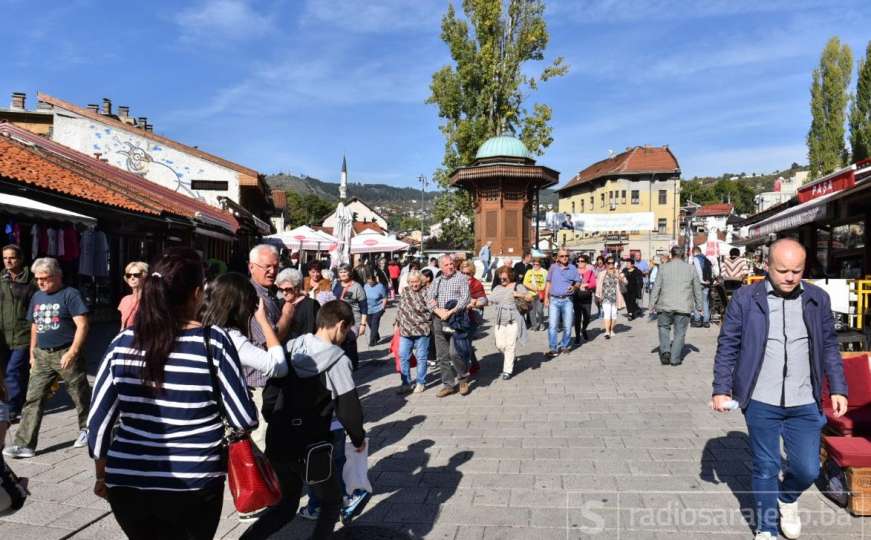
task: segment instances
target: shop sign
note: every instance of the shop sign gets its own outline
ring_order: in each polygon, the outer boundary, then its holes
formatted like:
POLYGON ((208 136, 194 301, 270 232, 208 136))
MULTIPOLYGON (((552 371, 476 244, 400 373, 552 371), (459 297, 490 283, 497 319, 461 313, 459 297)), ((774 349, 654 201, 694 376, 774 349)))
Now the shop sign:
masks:
POLYGON ((833 193, 845 190, 855 186, 855 175, 853 170, 848 170, 831 178, 821 180, 803 187, 798 190, 798 201, 802 203, 833 193))
POLYGON ((805 224, 823 219, 826 215, 826 204, 819 204, 803 211, 795 212, 791 214, 780 218, 774 217, 750 229, 750 237, 759 237, 785 230, 793 229, 805 224))
POLYGON ((705 248, 705 255, 709 257, 720 257, 719 241, 707 241, 705 248))

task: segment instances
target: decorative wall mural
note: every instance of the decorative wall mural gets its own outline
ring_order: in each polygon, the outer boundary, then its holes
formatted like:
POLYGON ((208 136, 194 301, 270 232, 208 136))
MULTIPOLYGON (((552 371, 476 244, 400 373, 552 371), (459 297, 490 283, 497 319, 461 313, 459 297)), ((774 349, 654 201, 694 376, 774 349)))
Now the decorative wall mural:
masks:
POLYGON ((169 186, 177 191, 194 198, 203 200, 202 196, 190 189, 190 183, 184 180, 182 175, 169 164, 155 160, 145 149, 129 141, 119 141, 116 137, 114 141, 125 147, 115 152, 126 157, 126 166, 127 170, 141 176, 146 176, 151 180, 169 186))

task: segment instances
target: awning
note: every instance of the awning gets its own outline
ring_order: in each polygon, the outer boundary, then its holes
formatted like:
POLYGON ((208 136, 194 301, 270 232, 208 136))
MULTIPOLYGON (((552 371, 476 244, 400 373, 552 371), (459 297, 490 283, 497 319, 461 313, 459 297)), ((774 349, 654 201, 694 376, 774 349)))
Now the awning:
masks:
POLYGON ((359 234, 351 238, 350 249, 350 254, 392 252, 397 251, 404 251, 409 249, 410 245, 397 239, 385 236, 373 231, 367 232, 359 234))
POLYGON ((0 211, 4 211, 33 218, 56 220, 87 225, 96 225, 97 221, 95 218, 36 201, 25 197, 3 193, 0 193, 0 211))
POLYGON ((333 251, 336 247, 339 240, 321 231, 316 231, 307 226, 303 225, 289 231, 285 231, 264 237, 264 241, 274 240, 279 241, 287 248, 292 250, 323 251, 333 251))

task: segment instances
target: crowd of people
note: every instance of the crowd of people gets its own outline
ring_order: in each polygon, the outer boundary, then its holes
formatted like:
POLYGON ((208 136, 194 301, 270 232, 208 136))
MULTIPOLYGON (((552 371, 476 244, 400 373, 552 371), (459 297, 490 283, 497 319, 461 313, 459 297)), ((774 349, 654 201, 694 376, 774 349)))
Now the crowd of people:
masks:
MULTIPOLYGON (((77 412, 75 448, 87 446, 95 462, 95 494, 107 499, 121 528, 131 538, 156 538, 182 534, 187 538, 212 538, 220 519, 226 469, 224 449, 225 428, 247 432, 254 444, 263 450, 280 479, 282 498, 278 505, 239 517, 251 524, 244 538, 266 538, 297 516, 316 521, 313 538, 328 538, 339 518, 351 518, 363 508, 371 494, 362 489, 347 493, 341 477, 347 440, 355 452, 366 452, 366 432, 353 374, 361 365, 356 340, 367 335, 369 347, 382 344, 381 318, 392 301, 397 306, 393 327, 400 383, 397 392, 405 397, 428 390, 430 369, 438 367, 437 398, 469 394, 479 366, 475 348, 487 322, 501 361, 501 379, 512 379, 530 332, 547 331, 547 358, 567 354, 594 338, 588 326, 600 318, 602 339, 614 339, 621 311, 627 321, 646 315, 640 304, 648 290, 647 313, 658 322, 660 363, 673 367, 682 364, 685 335, 692 321, 701 326, 709 325, 711 288, 718 285, 736 294, 741 307, 729 307, 726 322, 731 337, 719 344, 713 409, 726 410, 726 397, 736 396, 742 408, 751 407, 750 430, 793 420, 774 409, 774 385, 787 375, 765 371, 765 393, 731 388, 727 371, 745 361, 738 336, 749 294, 739 286, 754 269, 737 251, 722 261, 715 280, 710 263, 696 248, 688 261, 679 246, 653 261, 624 260, 610 252, 595 259, 560 248, 552 259, 526 254, 518 260, 492 257, 488 243, 475 261, 449 255, 427 261, 366 261, 329 269, 317 261, 281 269, 279 252, 270 245, 257 245, 249 254, 248 275, 230 272, 208 279, 200 256, 189 248, 171 248, 151 265, 138 260, 127 264, 123 276, 131 292, 119 302, 120 328, 100 363, 93 389, 88 382, 83 350, 89 328, 88 307, 76 288, 65 286, 59 264, 49 257, 25 265, 17 245, 3 247, 4 270, 0 276, 0 318, 4 340, 4 382, 0 387, 0 429, 19 421, 13 442, 2 450, 7 458, 26 459, 35 456, 44 408, 57 380, 63 380, 77 412), (311 452, 329 445, 327 480, 311 483, 311 452), (298 509, 304 489, 308 494, 308 506, 298 509)), ((774 443, 760 437, 754 448, 754 490, 776 465, 760 458, 774 443)), ((773 281, 768 290, 772 316, 777 305, 770 297, 793 300, 797 270, 789 268, 786 281, 773 281)), ((779 509, 788 510, 808 483, 805 476, 793 479, 779 509)), ((782 394, 803 404, 818 395, 799 385, 782 394)), ((797 265, 792 244, 783 264, 797 265)), ((833 359, 819 370, 838 372, 833 359)), ((833 401, 847 390, 833 386, 833 401)), ((801 302, 780 307, 801 311, 801 302)))

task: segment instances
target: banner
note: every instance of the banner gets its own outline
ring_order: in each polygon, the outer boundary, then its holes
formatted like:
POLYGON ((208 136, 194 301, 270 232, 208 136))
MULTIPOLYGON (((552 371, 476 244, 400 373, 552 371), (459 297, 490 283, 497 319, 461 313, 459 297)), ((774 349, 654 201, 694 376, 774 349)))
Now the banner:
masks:
POLYGON ((580 213, 572 214, 556 212, 547 212, 546 217, 549 228, 554 231, 565 230, 572 230, 576 232, 602 232, 613 231, 617 232, 640 231, 652 231, 656 228, 655 223, 655 214, 651 212, 598 214, 592 213, 580 213))

